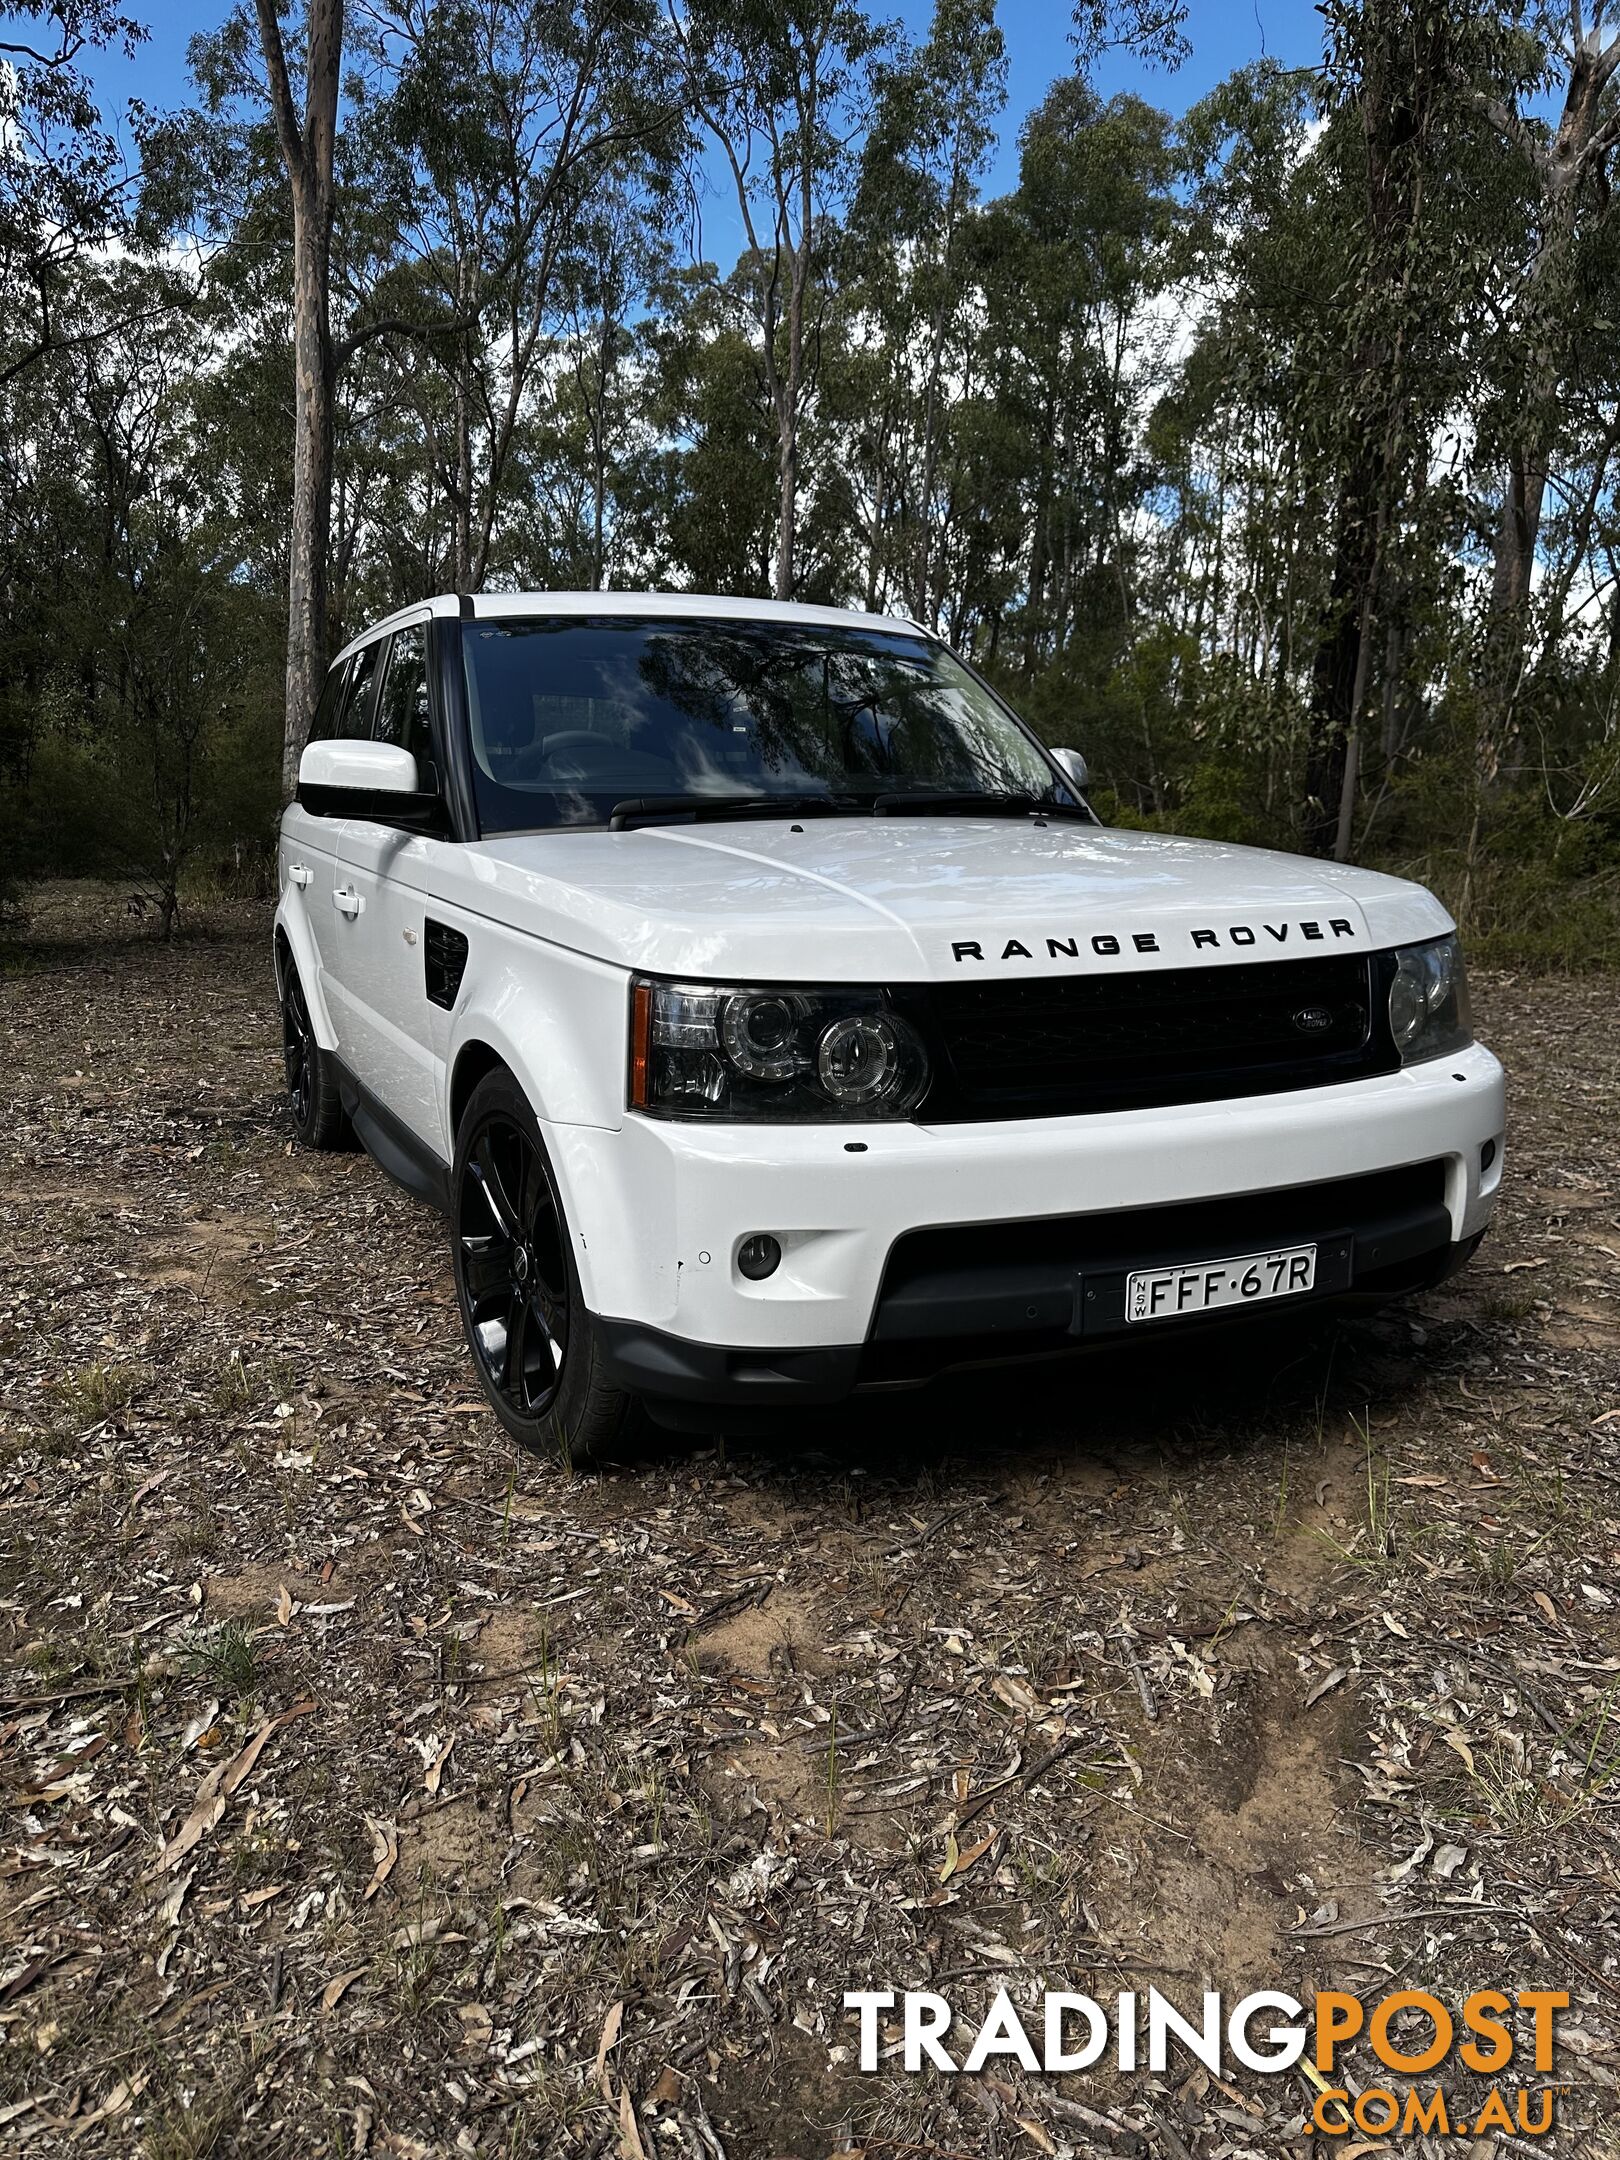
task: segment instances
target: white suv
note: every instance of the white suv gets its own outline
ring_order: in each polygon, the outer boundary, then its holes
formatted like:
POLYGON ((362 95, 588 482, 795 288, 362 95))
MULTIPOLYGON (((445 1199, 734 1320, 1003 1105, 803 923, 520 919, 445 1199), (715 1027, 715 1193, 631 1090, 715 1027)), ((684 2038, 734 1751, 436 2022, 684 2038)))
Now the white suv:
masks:
POLYGON ((306 1144, 333 1146, 350 1125, 386 1170, 448 1214, 459 1301, 481 1384, 516 1437, 581 1459, 614 1435, 634 1398, 676 1425, 920 1383, 948 1367, 1048 1355, 1431 1285, 1466 1258, 1485 1230, 1502 1170, 1503 1073, 1471 1035, 1463 967, 1446 910, 1415 884, 1313 860, 1100 826, 1085 803, 1083 760, 1042 746, 982 680, 927 632, 893 617, 681 595, 538 594, 441 598, 403 610, 349 646, 332 668, 281 837, 275 944, 293 1122, 306 1144))

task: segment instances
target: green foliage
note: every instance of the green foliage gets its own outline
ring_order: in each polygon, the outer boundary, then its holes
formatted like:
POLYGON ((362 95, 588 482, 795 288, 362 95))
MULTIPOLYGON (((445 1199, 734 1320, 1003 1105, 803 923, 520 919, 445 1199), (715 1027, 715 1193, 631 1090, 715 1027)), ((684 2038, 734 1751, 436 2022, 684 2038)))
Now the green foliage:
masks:
MULTIPOLYGON (((82 257, 130 234, 130 187, 125 151, 98 104, 89 65, 95 52, 111 48, 129 57, 148 34, 140 23, 119 13, 112 0, 15 0, 0 38, 0 382, 14 380, 60 348, 64 333, 57 307, 82 257)), ((137 137, 146 134, 146 118, 138 108, 131 115, 137 137)))
POLYGON ((211 851, 259 849, 278 804, 279 632, 274 603, 221 561, 217 466, 197 425, 199 372, 206 360, 205 327, 166 268, 129 261, 83 275, 73 292, 73 343, 43 359, 12 398, 10 448, 25 477, 10 501, 9 598, 23 634, 0 663, 0 748, 18 783, 10 794, 9 858, 30 872, 66 867, 128 880, 170 930, 191 867, 211 851))
MULTIPOLYGON (((1585 63, 1563 51, 1564 11, 1328 0, 1320 73, 1245 66, 1174 121, 1144 95, 1102 96, 1088 63, 1110 45, 1173 64, 1185 46, 1186 10, 1090 0, 1074 14, 1079 62, 1024 119, 1015 185, 982 201, 1009 73, 995 0, 940 0, 917 43, 848 0, 556 9, 536 0, 456 0, 351 15, 332 256, 337 415, 331 572, 334 642, 409 598, 466 585, 772 591, 898 612, 942 632, 1052 741, 1086 751, 1099 805, 1124 824, 1267 846, 1331 845, 1342 802, 1351 854, 1435 883, 1486 958, 1554 967, 1616 963, 1620 803, 1620 224, 1598 166, 1550 224, 1537 149, 1585 63), (1514 501, 1540 486, 1527 595, 1499 603, 1514 501), (734 258, 711 262, 690 212, 719 183, 734 258)), ((145 125, 143 186, 117 259, 68 247, 45 286, 54 335, 22 368, 33 298, 0 337, 0 775, 7 874, 95 867, 152 896, 166 921, 193 880, 252 881, 276 814, 291 458, 290 211, 249 13, 239 8, 192 50, 199 109, 145 125), (206 258, 141 245, 196 230, 206 258)), ((15 279, 29 227, 15 160, 0 173, 0 272, 15 279)), ((86 82, 62 77, 88 156, 106 159, 86 82)), ((72 151, 55 122, 39 138, 51 185, 72 182, 72 151)), ((76 14, 93 39, 124 34, 100 1, 76 14)), ((1614 129, 1613 85, 1592 108, 1600 149, 1614 129)))

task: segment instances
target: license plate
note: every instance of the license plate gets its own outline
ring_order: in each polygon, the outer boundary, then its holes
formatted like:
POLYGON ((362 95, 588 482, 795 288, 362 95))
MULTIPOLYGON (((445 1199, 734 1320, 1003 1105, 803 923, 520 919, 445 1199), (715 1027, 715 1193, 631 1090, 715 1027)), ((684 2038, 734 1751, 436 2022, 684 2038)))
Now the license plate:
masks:
POLYGON ((1129 1274, 1126 1286, 1126 1319, 1131 1322, 1165 1319, 1235 1306, 1255 1304, 1306 1294, 1315 1288, 1317 1247, 1306 1245, 1171 1268, 1129 1274))

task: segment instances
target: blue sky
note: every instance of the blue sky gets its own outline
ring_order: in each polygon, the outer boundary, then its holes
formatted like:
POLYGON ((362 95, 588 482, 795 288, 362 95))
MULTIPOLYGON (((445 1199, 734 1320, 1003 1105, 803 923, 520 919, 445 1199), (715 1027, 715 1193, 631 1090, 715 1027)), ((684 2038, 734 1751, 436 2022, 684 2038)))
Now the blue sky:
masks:
MULTIPOLYGON (((1098 86, 1107 94, 1127 88, 1179 112, 1237 67, 1265 53, 1289 66, 1307 66, 1320 56, 1322 20, 1309 0, 1192 0, 1189 27, 1193 55, 1175 75, 1166 75, 1120 55, 1109 55, 1097 70, 1098 86)), ((215 26, 227 11, 223 0, 123 1, 129 12, 149 25, 150 37, 131 62, 118 55, 98 55, 91 64, 109 119, 133 96, 159 108, 185 102, 189 93, 185 62, 188 39, 197 31, 215 26)), ((1023 116, 1037 103, 1054 77, 1072 66, 1069 8, 1060 0, 1001 0, 1000 17, 1009 57, 1009 99, 998 160, 988 177, 987 193, 1000 193, 1016 179, 1016 136, 1023 116)), ((872 12, 885 17, 898 16, 915 40, 926 34, 932 0, 873 0, 872 12)))

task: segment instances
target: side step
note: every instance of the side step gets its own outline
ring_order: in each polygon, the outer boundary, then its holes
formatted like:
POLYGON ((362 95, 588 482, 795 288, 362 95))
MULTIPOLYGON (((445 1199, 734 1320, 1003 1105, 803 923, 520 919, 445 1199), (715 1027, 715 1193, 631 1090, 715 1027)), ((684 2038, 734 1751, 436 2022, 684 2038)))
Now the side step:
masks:
POLYGON ((450 1211, 450 1169, 343 1066, 338 1065, 339 1098, 360 1142, 381 1168, 405 1190, 446 1216, 450 1211))

